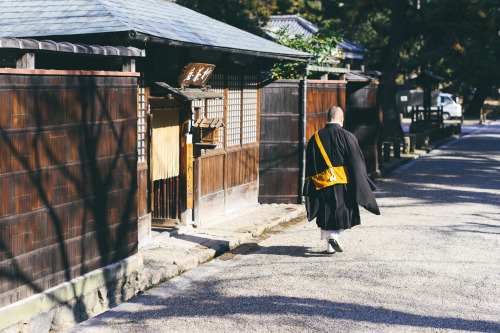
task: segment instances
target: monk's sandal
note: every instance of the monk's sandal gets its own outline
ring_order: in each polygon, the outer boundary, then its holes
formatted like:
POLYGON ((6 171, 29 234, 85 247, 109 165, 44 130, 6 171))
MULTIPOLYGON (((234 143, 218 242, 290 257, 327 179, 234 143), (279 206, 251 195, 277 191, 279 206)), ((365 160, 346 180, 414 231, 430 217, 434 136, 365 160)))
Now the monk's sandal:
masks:
POLYGON ((330 238, 328 241, 329 243, 333 248, 336 252, 343 252, 343 248, 341 244, 338 240, 330 238))

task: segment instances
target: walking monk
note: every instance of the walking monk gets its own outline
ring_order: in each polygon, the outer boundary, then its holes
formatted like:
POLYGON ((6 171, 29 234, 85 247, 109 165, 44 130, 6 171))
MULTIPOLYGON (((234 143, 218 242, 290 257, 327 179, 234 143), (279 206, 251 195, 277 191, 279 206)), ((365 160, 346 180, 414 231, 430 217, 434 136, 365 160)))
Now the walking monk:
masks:
POLYGON ((325 127, 317 132, 308 142, 306 154, 306 179, 303 191, 305 199, 308 220, 312 221, 316 217, 316 223, 321 230, 321 239, 327 239, 327 253, 343 252, 343 248, 339 240, 339 235, 342 230, 349 229, 361 223, 358 204, 374 214, 381 215, 373 193, 376 188, 372 181, 368 178, 364 159, 357 140, 353 134, 342 128, 344 120, 344 111, 339 107, 333 106, 328 113, 328 122, 325 127))

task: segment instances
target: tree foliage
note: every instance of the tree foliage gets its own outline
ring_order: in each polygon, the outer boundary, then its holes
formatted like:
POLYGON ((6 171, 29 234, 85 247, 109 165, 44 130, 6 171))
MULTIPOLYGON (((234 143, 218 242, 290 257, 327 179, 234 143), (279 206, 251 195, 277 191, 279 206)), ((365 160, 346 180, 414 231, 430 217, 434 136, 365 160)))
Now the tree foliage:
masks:
POLYGON ((466 96, 473 90, 475 92, 473 101, 465 111, 470 114, 478 114, 485 99, 494 87, 500 87, 500 13, 497 1, 487 0, 442 0, 429 3, 427 7, 423 8, 427 20, 424 26, 425 43, 422 49, 422 61, 446 79, 451 83, 449 89, 466 96))
MULTIPOLYGON (((267 21, 269 15, 283 15, 296 14, 330 31, 334 31, 363 46, 367 50, 364 61, 366 68, 380 70, 385 73, 385 99, 388 104, 384 105, 384 122, 396 116, 396 110, 387 100, 396 91, 396 84, 408 83, 411 77, 423 71, 431 71, 440 76, 446 78, 446 91, 466 95, 472 90, 476 90, 476 100, 472 105, 472 110, 479 110, 486 95, 492 88, 499 87, 500 69, 499 11, 498 0, 296 0, 176 0, 180 4, 250 32, 262 35, 261 28, 267 21)), ((296 77, 294 72, 303 70, 303 65, 291 63, 279 63, 275 73, 284 77, 296 77)), ((314 53, 313 44, 307 47, 305 41, 300 39, 290 40, 281 40, 281 44, 314 53)), ((387 135, 393 134, 399 131, 397 124, 392 126, 387 135)))
POLYGON ((178 4, 191 9, 228 24, 257 35, 263 35, 261 25, 266 23, 271 12, 276 9, 276 0, 261 1, 259 0, 176 0, 178 4))
MULTIPOLYGON (((312 54, 316 58, 312 65, 325 66, 331 66, 332 63, 337 63, 339 58, 344 57, 336 46, 342 42, 342 37, 337 34, 329 32, 323 32, 306 40, 302 35, 296 35, 292 36, 286 27, 278 30, 276 42, 287 47, 312 54)), ((269 74, 270 78, 283 79, 296 79, 305 73, 306 64, 302 62, 279 61, 275 63, 269 74)))

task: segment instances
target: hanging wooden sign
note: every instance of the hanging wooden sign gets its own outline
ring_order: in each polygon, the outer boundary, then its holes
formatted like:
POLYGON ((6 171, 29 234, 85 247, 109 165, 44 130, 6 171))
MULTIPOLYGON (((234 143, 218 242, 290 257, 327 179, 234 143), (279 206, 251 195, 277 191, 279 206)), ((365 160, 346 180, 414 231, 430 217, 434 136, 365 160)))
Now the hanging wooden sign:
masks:
POLYGON ((194 188, 193 186, 194 182, 193 173, 193 144, 187 144, 186 147, 186 169, 187 167, 186 174, 186 208, 189 209, 193 209, 194 188))
POLYGON ((181 75, 178 80, 179 85, 183 88, 191 86, 202 87, 206 87, 206 84, 210 78, 216 66, 212 64, 196 63, 188 63, 184 69, 181 75))

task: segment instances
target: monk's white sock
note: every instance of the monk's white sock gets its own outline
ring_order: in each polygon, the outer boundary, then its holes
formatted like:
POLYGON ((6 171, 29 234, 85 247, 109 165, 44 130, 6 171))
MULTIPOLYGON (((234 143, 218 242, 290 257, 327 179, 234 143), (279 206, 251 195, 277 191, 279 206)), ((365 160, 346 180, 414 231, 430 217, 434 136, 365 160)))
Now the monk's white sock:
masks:
POLYGON ((337 241, 339 240, 340 230, 322 230, 322 239, 327 239, 331 238, 337 240, 337 241))
POLYGON ((328 241, 327 242, 327 252, 329 253, 331 253, 335 252, 335 251, 328 241))

